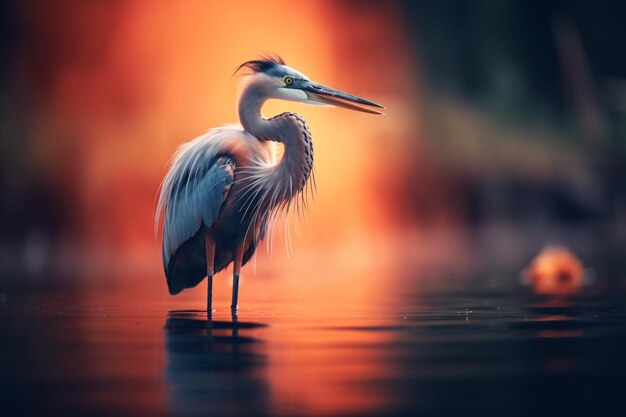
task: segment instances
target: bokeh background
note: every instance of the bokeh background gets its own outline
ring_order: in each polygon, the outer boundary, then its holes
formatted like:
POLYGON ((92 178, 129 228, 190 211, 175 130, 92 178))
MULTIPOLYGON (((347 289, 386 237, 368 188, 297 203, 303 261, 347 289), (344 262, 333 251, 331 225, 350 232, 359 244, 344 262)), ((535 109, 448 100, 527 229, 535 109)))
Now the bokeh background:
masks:
MULTIPOLYGON (((4 295, 21 291, 134 289, 168 298, 153 221, 156 193, 169 159, 177 146, 215 126, 236 121, 236 66, 265 52, 277 52, 292 66, 321 83, 379 102, 388 108, 384 117, 289 103, 267 103, 265 114, 296 110, 308 120, 314 139, 318 193, 305 222, 291 223, 291 249, 285 249, 284 232, 279 233, 271 255, 261 248, 253 266, 244 270, 241 300, 288 298, 331 303, 348 299, 367 303, 392 289, 446 286, 475 282, 478 288, 512 288, 523 292, 519 274, 546 244, 559 244, 569 249, 592 275, 594 288, 624 288, 626 265, 626 55, 624 51, 626 5, 611 1, 277 1, 265 2, 155 1, 4 1, 0 11, 0 290, 4 295)), ((204 288, 181 294, 181 299, 204 301, 204 288)), ((217 284, 218 303, 227 303, 229 286, 217 284)), ((122 292, 127 302, 138 296, 136 292, 122 292)))

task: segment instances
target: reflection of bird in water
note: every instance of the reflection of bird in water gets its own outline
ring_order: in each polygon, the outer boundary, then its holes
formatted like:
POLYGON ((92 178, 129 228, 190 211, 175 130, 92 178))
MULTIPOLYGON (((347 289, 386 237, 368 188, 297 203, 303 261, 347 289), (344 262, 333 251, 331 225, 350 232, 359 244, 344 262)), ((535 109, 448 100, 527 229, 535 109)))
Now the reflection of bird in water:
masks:
POLYGON ((166 359, 165 375, 168 386, 170 411, 172 415, 267 415, 269 406, 268 395, 269 388, 261 370, 267 363, 263 345, 260 340, 245 334, 266 327, 261 324, 246 322, 238 322, 235 315, 232 321, 217 321, 207 317, 207 312, 189 311, 175 311, 170 313, 164 327, 164 335, 166 359))
POLYGON ((570 251, 566 247, 549 245, 543 248, 539 254, 534 258, 529 266, 522 271, 522 281, 531 285, 535 293, 543 295, 571 295, 577 293, 581 288, 585 282, 587 272, 584 268, 582 262, 570 251))
POLYGON ((233 262, 233 287, 231 309, 236 310, 240 269, 252 256, 259 241, 264 238, 268 223, 274 221, 280 213, 287 213, 294 202, 300 211, 300 204, 305 204, 313 166, 313 150, 310 131, 305 121, 295 113, 283 113, 267 120, 261 114, 261 108, 265 101, 272 98, 322 105, 334 105, 374 114, 381 114, 365 106, 383 108, 377 104, 310 81, 305 75, 287 66, 280 57, 246 61, 237 70, 246 69, 250 72, 245 79, 238 103, 240 126, 227 126, 216 128, 180 147, 161 186, 156 221, 163 213, 163 262, 170 294, 176 294, 184 289, 194 287, 207 275, 208 279, 207 310, 212 311, 212 276, 233 262), (273 141, 284 144, 284 153, 279 163, 274 161, 273 141))

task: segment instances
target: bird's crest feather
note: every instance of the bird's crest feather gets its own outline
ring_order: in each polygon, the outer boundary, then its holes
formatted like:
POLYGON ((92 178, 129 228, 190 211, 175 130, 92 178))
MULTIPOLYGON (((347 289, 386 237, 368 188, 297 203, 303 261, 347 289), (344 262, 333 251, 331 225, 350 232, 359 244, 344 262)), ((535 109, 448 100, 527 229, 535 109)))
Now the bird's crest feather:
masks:
POLYGON ((274 68, 278 65, 287 65, 283 58, 276 54, 266 54, 255 60, 250 60, 245 62, 240 65, 235 69, 234 74, 236 74, 241 70, 245 68, 249 70, 253 73, 267 72, 274 68))

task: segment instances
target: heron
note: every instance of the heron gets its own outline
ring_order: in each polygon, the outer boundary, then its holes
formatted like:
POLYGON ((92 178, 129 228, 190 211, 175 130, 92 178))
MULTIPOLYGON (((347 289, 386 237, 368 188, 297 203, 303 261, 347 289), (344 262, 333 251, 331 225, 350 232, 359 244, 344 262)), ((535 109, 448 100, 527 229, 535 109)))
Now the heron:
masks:
POLYGON ((233 263, 233 277, 231 311, 236 314, 241 269, 252 257, 258 245, 265 237, 269 222, 281 213, 286 213, 294 202, 306 202, 306 190, 310 187, 313 165, 313 146, 311 134, 306 121, 296 113, 286 112, 266 119, 260 111, 269 98, 317 105, 336 106, 373 114, 384 114, 377 110, 385 108, 374 102, 313 82, 304 74, 290 67, 278 56, 265 56, 243 63, 236 68, 235 73, 243 74, 237 105, 240 124, 214 128, 179 147, 160 186, 155 221, 157 228, 162 218, 162 258, 169 294, 174 295, 186 289, 195 287, 207 276, 207 311, 212 313, 212 288, 214 275, 233 263), (278 161, 274 148, 275 143, 283 144, 283 153, 278 161))

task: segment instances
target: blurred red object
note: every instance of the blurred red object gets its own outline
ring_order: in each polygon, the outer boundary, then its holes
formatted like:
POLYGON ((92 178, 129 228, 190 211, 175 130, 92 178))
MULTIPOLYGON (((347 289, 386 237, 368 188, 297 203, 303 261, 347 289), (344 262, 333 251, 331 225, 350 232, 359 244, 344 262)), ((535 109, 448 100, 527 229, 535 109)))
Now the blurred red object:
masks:
POLYGON ((550 245, 543 248, 539 254, 532 260, 529 266, 522 271, 522 281, 531 285, 533 290, 536 294, 547 295, 569 295, 577 293, 584 284, 585 271, 582 262, 571 251, 564 247, 550 245))

